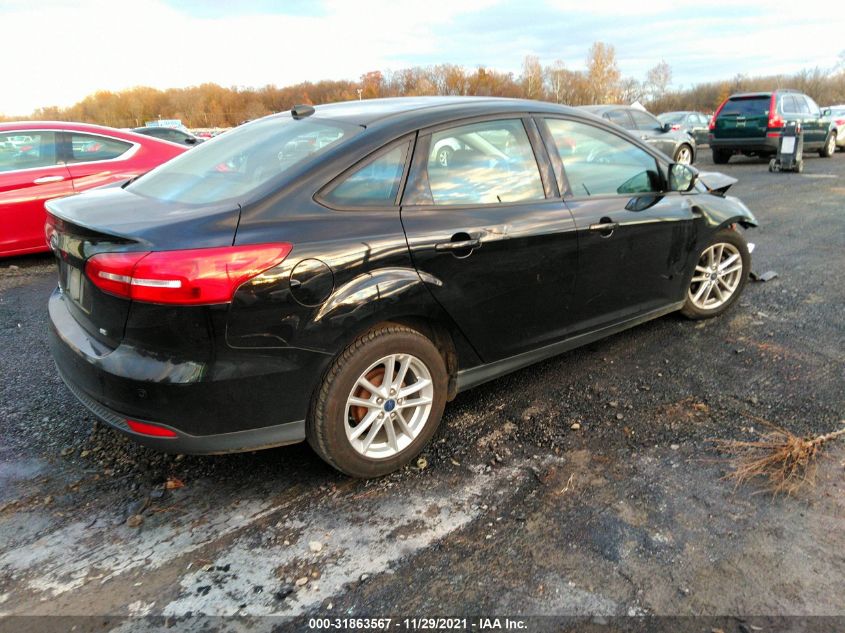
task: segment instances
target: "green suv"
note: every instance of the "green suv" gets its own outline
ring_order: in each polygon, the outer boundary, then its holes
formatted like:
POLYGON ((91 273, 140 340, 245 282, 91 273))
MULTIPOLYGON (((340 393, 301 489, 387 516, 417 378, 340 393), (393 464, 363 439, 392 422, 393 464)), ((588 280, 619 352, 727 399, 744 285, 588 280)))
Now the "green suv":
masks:
POLYGON ((715 164, 726 164, 733 154, 767 157, 776 154, 781 133, 787 121, 800 121, 803 130, 805 150, 817 150, 822 157, 832 157, 836 147, 835 132, 830 130, 830 119, 823 116, 819 107, 809 96, 794 90, 783 89, 770 92, 743 93, 732 95, 720 105, 710 122, 709 142, 715 164))

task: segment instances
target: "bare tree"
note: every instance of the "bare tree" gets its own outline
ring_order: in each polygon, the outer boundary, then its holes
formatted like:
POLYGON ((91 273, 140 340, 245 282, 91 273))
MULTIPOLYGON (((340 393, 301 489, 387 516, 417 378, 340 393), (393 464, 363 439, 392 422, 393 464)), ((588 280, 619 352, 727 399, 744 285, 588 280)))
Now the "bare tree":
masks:
POLYGON ((652 101, 660 99, 664 97, 671 82, 672 76, 672 71, 670 65, 663 60, 648 71, 646 75, 645 86, 646 91, 652 101))
POLYGON ((550 95, 556 103, 564 103, 563 97, 566 90, 566 84, 568 72, 563 61, 558 59, 550 66, 544 68, 544 78, 550 95))
POLYGON ((538 57, 533 55, 525 55, 523 62, 523 70, 521 78, 521 83, 524 96, 529 99, 536 99, 542 97, 542 82, 543 72, 538 57))
POLYGON ((615 102, 619 99, 618 91, 621 74, 617 66, 614 46, 600 42, 595 42, 590 49, 586 61, 587 70, 586 77, 588 84, 588 94, 592 102, 598 104, 615 102))

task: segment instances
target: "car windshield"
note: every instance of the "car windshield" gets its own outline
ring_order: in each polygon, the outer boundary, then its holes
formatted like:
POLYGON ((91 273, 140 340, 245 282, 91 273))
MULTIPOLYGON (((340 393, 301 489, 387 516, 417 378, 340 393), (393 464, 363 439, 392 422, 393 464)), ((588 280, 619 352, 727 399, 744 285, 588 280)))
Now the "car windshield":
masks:
POLYGON ((662 114, 657 117, 662 123, 669 123, 671 124, 680 123, 684 121, 687 115, 687 112, 670 112, 662 114))
POLYGON ((753 97, 749 97, 731 98, 724 106, 718 116, 740 116, 744 117, 753 116, 764 116, 768 115, 771 98, 768 96, 757 96, 753 97))
POLYGON ((845 116, 845 107, 841 108, 831 108, 831 116, 842 117, 840 116, 845 116))
POLYGON ((262 119, 222 135, 183 154, 160 166, 127 186, 127 190, 146 197, 189 204, 200 204, 230 200, 241 201, 256 192, 294 166, 311 158, 363 130, 360 126, 311 118, 300 120, 287 116, 262 119))

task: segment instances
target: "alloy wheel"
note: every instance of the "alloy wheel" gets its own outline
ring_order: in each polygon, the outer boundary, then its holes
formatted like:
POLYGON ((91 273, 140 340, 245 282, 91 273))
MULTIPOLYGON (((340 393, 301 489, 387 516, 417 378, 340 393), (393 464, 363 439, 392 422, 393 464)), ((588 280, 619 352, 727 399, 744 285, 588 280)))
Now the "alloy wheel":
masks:
POLYGON ((731 299, 740 283, 743 272, 743 263, 741 254, 736 246, 727 242, 722 242, 711 245, 703 252, 696 266, 688 293, 691 301, 696 307, 702 310, 712 310, 721 306, 731 299))
POLYGON ((836 145, 836 134, 830 134, 828 140, 826 152, 829 157, 835 153, 836 145))
POLYGON ((430 416, 434 393, 434 388, 431 373, 421 360, 409 354, 393 354, 384 357, 372 364, 361 374, 350 392, 345 409, 345 429, 347 438, 357 453, 372 459, 381 459, 393 457, 408 447, 420 434, 430 416))
POLYGON ((687 165, 691 164, 692 160, 692 154, 690 149, 686 146, 682 146, 679 150, 676 157, 676 162, 682 164, 687 165))

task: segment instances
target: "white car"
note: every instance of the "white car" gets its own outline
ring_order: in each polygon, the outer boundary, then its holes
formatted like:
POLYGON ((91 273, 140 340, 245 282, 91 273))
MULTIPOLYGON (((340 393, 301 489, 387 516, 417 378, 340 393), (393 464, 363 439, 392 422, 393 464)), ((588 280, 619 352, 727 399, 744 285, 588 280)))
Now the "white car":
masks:
POLYGON ((834 105, 823 109, 823 115, 831 118, 830 131, 836 133, 836 147, 845 152, 845 105, 834 105))

